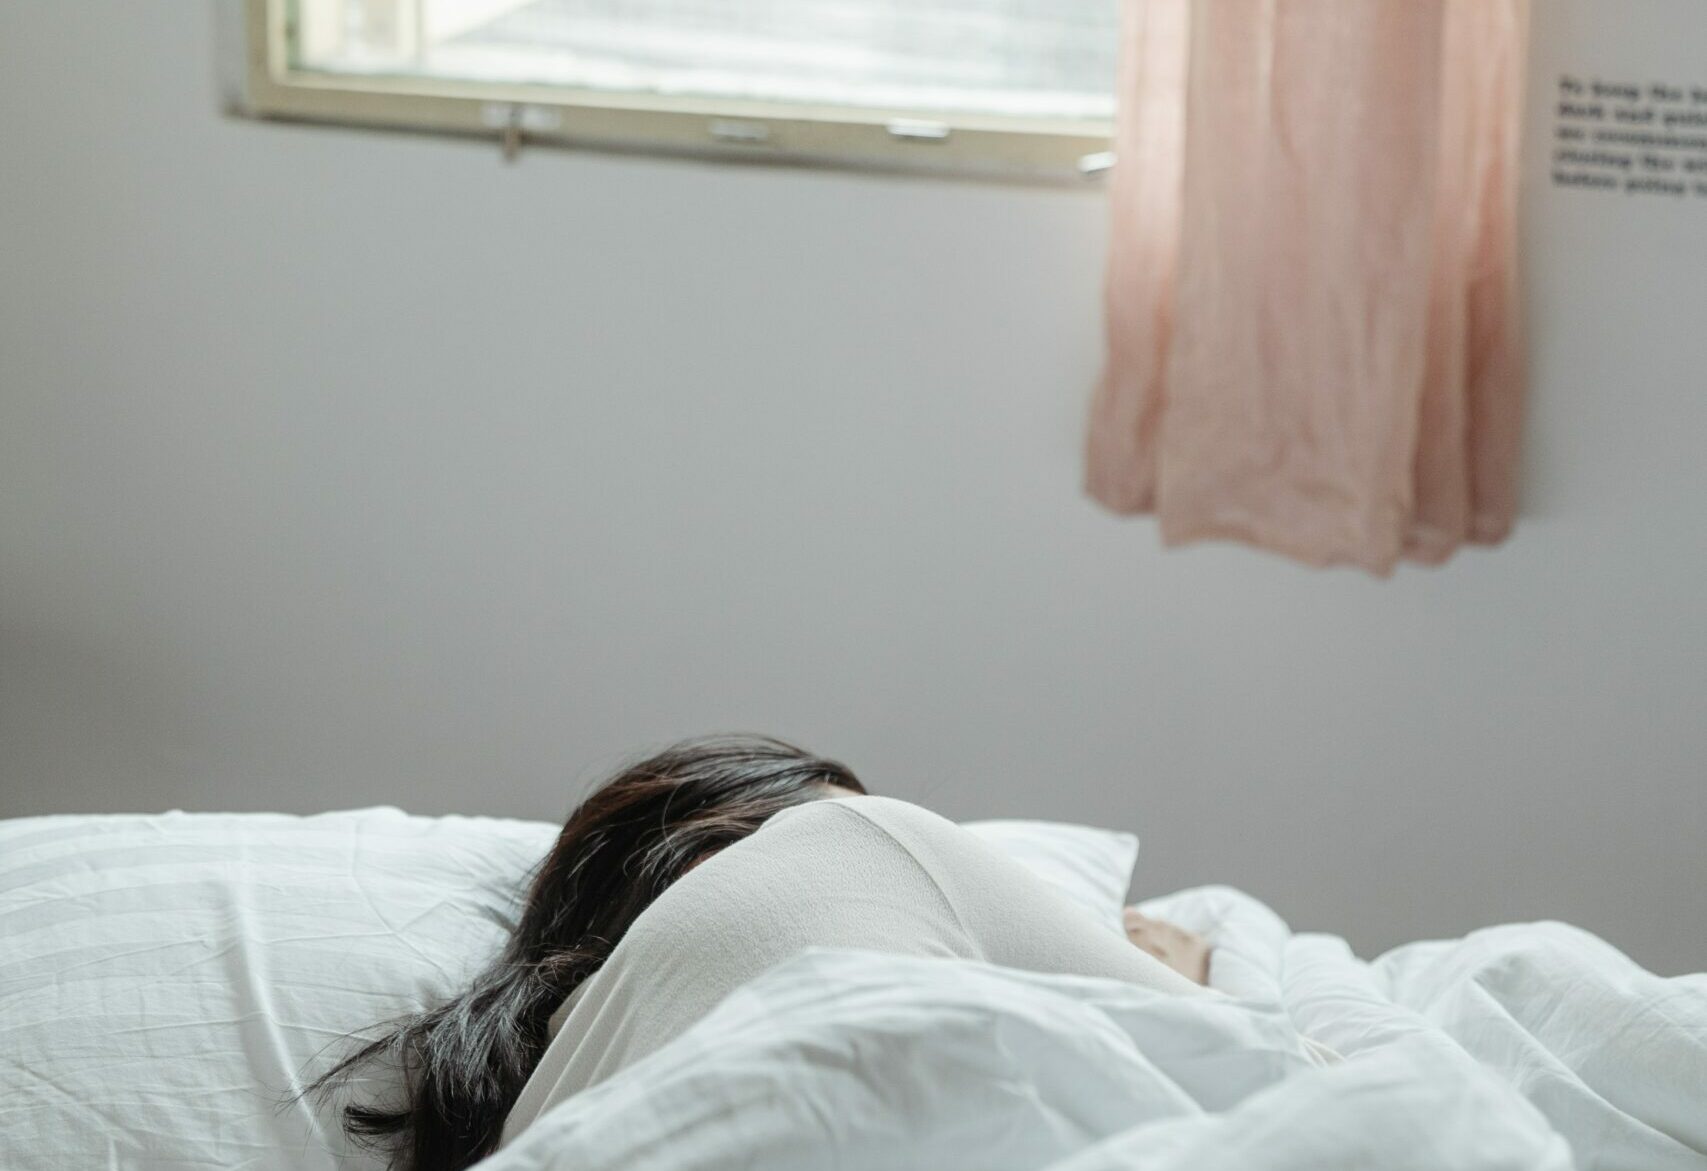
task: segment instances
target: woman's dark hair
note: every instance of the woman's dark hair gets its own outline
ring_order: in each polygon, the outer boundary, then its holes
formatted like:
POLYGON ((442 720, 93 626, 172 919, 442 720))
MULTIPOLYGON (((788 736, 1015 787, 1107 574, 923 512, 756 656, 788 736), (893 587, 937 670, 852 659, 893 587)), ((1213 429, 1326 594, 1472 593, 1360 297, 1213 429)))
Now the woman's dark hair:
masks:
POLYGON ((766 819, 785 808, 822 797, 825 785, 865 792, 850 769, 775 739, 752 736, 717 736, 686 741, 622 769, 573 810, 552 848, 534 873, 518 924, 503 951, 462 994, 430 1010, 388 1022, 389 1031, 341 1059, 304 1090, 324 1100, 359 1068, 381 1060, 402 1070, 405 1090, 400 1103, 349 1103, 342 1110, 344 1129, 357 1141, 386 1148, 395 1171, 460 1171, 495 1150, 504 1120, 547 1046, 549 1017, 569 993, 599 968, 639 914, 698 860, 755 832, 766 819))

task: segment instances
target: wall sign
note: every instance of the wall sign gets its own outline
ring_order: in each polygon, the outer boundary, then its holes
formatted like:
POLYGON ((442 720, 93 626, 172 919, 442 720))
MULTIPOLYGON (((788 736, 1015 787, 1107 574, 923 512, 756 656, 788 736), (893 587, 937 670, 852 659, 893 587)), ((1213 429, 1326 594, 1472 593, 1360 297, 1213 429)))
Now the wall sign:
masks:
POLYGON ((1566 73, 1558 77, 1553 134, 1552 179, 1554 186, 1633 196, 1707 200, 1707 85, 1579 76, 1566 73))

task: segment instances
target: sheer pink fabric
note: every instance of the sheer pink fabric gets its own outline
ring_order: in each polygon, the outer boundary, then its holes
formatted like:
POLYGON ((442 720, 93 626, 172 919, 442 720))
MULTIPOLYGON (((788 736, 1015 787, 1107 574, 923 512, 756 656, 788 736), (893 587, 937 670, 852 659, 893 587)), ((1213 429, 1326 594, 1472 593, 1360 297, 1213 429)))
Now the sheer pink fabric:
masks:
POLYGON ((1498 542, 1511 530, 1525 383, 1517 291, 1516 196, 1529 0, 1127 0, 1107 282, 1108 360, 1093 402, 1088 444, 1087 490, 1117 512, 1156 512, 1167 545, 1220 537, 1244 540, 1315 565, 1354 564, 1385 576, 1401 558, 1438 563, 1466 541, 1498 542))

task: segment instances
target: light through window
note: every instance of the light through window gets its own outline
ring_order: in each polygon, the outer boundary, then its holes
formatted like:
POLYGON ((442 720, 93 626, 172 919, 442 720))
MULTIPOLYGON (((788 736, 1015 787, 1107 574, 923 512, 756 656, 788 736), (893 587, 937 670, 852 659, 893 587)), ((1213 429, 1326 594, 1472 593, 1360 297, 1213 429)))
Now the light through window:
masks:
POLYGON ((606 91, 858 107, 932 114, 978 114, 1098 120, 1111 116, 1116 40, 1116 0, 303 0, 298 9, 297 65, 312 70, 562 86, 606 91))
POLYGON ((524 140, 673 151, 723 150, 808 161, 1069 173, 1085 153, 1106 151, 1113 110, 1120 0, 247 0, 250 24, 249 108, 265 116, 507 135, 507 147, 524 140))

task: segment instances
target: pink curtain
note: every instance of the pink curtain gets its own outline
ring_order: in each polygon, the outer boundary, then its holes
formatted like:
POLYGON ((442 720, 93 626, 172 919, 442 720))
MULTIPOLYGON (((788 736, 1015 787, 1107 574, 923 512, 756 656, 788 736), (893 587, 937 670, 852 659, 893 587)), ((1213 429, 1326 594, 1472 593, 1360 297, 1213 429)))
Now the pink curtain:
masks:
POLYGON ((1529 0, 1126 0, 1107 287, 1107 363, 1091 409, 1087 490, 1114 511, 1156 513, 1165 544, 1231 537, 1317 565, 1352 564, 1386 576, 1401 558, 1438 564, 1464 542, 1497 543, 1513 525, 1524 377, 1517 288, 1516 197, 1529 0))

